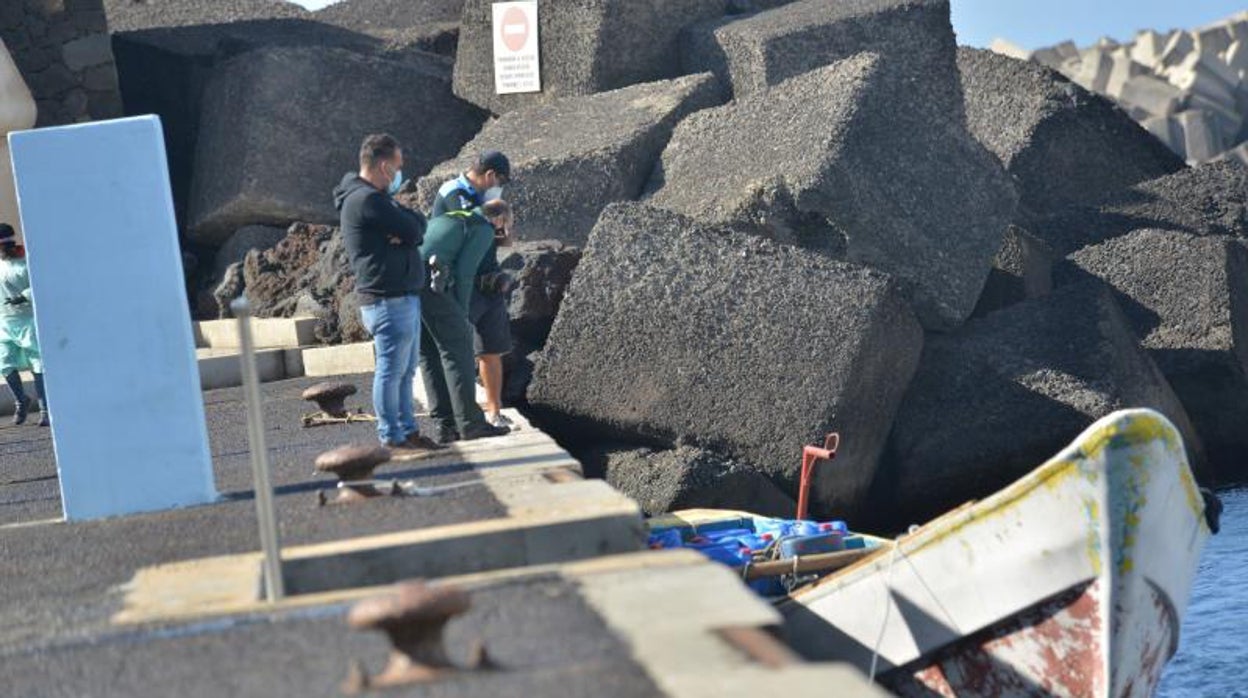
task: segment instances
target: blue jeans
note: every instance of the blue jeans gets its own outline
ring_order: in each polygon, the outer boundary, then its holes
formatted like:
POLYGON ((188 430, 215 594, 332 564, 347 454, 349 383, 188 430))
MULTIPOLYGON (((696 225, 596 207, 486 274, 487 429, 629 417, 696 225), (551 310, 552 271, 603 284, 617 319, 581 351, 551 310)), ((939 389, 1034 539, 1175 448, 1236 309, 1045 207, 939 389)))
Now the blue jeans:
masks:
POLYGON ((418 433, 413 396, 413 381, 418 365, 421 318, 420 301, 418 295, 384 299, 379 302, 361 307, 362 320, 365 328, 374 338, 376 361, 373 389, 373 399, 379 437, 383 443, 400 443, 410 435, 418 433))

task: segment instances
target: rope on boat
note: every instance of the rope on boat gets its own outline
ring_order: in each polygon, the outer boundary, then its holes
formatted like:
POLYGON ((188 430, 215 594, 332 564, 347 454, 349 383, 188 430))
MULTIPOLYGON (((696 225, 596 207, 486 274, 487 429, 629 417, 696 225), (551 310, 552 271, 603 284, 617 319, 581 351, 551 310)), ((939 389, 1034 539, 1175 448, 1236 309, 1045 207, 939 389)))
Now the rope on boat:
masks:
POLYGON ((894 540, 886 571, 886 577, 883 589, 884 612, 878 634, 873 649, 869 672, 869 681, 874 683, 877 673, 879 656, 884 636, 890 618, 892 604, 890 600, 890 596, 893 573, 898 552, 902 538, 918 530, 918 526, 911 526, 907 533, 900 535, 894 540))

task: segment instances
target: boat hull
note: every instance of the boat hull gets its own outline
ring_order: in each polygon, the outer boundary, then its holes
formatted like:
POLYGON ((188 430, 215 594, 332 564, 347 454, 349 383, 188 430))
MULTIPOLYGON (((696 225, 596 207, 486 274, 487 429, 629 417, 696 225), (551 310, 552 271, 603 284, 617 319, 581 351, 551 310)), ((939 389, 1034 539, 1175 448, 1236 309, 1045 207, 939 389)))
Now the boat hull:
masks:
POLYGON ((1166 662, 1173 655, 1201 549, 1210 534, 1200 497, 1174 426, 1154 411, 1120 412, 1098 422, 1056 458, 996 495, 952 513, 899 540, 895 549, 798 591, 781 605, 788 640, 811 658, 852 662, 902 696, 1149 696, 1154 692, 1166 662))

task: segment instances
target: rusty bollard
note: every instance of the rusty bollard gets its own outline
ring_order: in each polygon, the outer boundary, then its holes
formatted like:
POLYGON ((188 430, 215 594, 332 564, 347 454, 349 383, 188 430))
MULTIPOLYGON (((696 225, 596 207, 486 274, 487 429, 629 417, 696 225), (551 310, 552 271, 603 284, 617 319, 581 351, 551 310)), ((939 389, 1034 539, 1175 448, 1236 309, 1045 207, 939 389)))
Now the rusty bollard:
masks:
POLYGON ((379 489, 372 481, 374 469, 391 460, 391 454, 388 449, 378 446, 344 446, 324 453, 317 457, 315 465, 317 471, 334 475, 339 478, 338 495, 334 500, 328 500, 323 492, 318 493, 320 504, 351 504, 378 497, 394 495, 399 492, 397 483, 393 483, 390 489, 386 491, 379 489))
MULTIPOLYGON (((444 642, 444 629, 451 619, 466 612, 470 606, 469 594, 457 588, 448 586, 432 586, 420 581, 397 584, 391 593, 361 601, 352 608, 348 616, 348 623, 354 630, 375 630, 385 632, 392 645, 387 666, 380 675, 370 677, 358 662, 354 663, 342 688, 349 695, 356 695, 370 689, 386 688, 434 681, 457 669, 448 658, 444 642)), ((481 663, 484 651, 477 649, 472 660, 475 665, 481 663)))
POLYGON ((328 382, 314 385, 303 391, 302 396, 304 400, 314 402, 322 412, 331 417, 339 419, 346 419, 349 415, 345 405, 346 398, 356 394, 358 389, 352 384, 328 382))

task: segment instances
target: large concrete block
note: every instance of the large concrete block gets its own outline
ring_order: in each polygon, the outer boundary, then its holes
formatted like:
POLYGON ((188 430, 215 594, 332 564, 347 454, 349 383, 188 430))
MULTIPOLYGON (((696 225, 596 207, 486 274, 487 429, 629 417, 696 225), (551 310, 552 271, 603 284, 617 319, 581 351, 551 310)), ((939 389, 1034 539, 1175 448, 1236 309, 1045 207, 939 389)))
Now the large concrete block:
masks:
POLYGON ((973 321, 954 334, 928 339, 917 373, 898 414, 874 492, 882 518, 895 523, 922 522, 968 500, 988 496, 1050 459, 1096 419, 1123 408, 1150 407, 1163 413, 1197 444, 1185 411, 1156 365, 1139 344, 1110 291, 1100 283, 1065 287, 1042 299, 1030 301, 973 321))
POLYGON ((1072 204, 1095 201, 1119 189, 1181 170, 1185 163, 1105 98, 1087 92, 1046 67, 975 49, 960 48, 957 56, 965 92, 968 123, 972 134, 1001 160, 1018 188, 1021 206, 1033 213, 1051 213, 1072 204))
POLYGON ((954 327, 972 312, 1015 207, 1016 195, 998 160, 970 136, 961 120, 931 120, 925 109, 909 109, 911 93, 879 56, 865 54, 801 75, 767 91, 739 98, 729 105, 696 113, 678 125, 654 178, 652 203, 706 222, 734 222, 766 236, 797 243, 885 271, 901 283, 925 326, 935 329, 954 327))
POLYGON ((1086 89, 1098 93, 1105 93, 1113 70, 1113 60, 1110 52, 1099 48, 1092 48, 1083 52, 1079 69, 1071 78, 1077 83, 1086 89))
POLYGON ((977 318, 1029 299, 1040 298, 1050 293, 1053 287, 1053 268, 1057 258, 1049 246, 1020 227, 1011 225, 1007 231, 1004 242, 994 261, 994 265, 974 313, 977 318))
POLYGON ((685 509, 707 508, 745 511, 766 516, 792 518, 796 509, 796 503, 756 469, 706 450, 684 446, 673 450, 627 449, 611 451, 602 455, 606 482, 638 503, 643 512, 652 516, 685 509))
POLYGON ((512 180, 504 195, 517 209, 517 232, 523 240, 552 239, 582 245, 604 207, 611 202, 638 199, 676 124, 689 113, 725 102, 721 87, 711 74, 704 74, 667 81, 643 84, 583 97, 571 97, 510 112, 491 122, 455 159, 443 163, 419 181, 415 198, 405 199, 411 206, 429 210, 440 185, 472 166, 481 151, 493 149, 507 153, 512 165, 512 180))
POLYGON ((681 216, 639 204, 617 204, 607 208, 594 232, 537 367, 529 398, 547 428, 572 441, 598 434, 675 446, 677 441, 715 450, 760 468, 788 491, 794 485, 802 447, 836 429, 845 439, 835 467, 820 469, 813 493, 820 512, 851 513, 861 502, 901 394, 905 390, 923 341, 919 326, 888 276, 732 230, 705 226, 681 216))
POLYGON ((545 0, 540 4, 538 35, 540 43, 542 91, 538 93, 498 95, 495 91, 491 0, 467 0, 464 9, 454 76, 455 94, 496 114, 564 97, 597 93, 640 83, 677 77, 680 73, 679 37, 683 27, 702 20, 723 15, 728 8, 727 0, 545 0))
POLYGON ((1051 246, 1059 256, 1065 256, 1084 247, 1137 230, 1151 228, 1177 230, 1200 235, 1225 235, 1248 237, 1248 169, 1236 162, 1219 162, 1181 171, 1110 195, 1096 205, 1074 207, 1057 215, 1034 221, 1029 227, 1032 233, 1051 246))
POLYGON ((297 221, 329 223, 337 220, 330 192, 344 172, 356 170, 359 144, 368 133, 390 132, 404 144, 407 176, 418 176, 453 154, 478 131, 486 115, 450 94, 449 70, 436 59, 389 60, 339 49, 281 48, 252 51, 219 67, 204 95, 190 210, 191 235, 200 242, 220 244, 237 228, 250 224, 285 225, 297 221))
POLYGON ((1116 290, 1126 315, 1142 343, 1172 385, 1206 447, 1211 468, 1199 474, 1228 481, 1248 475, 1248 434, 1242 426, 1248 422, 1248 259, 1248 249, 1241 240, 1226 236, 1198 237, 1176 231, 1142 230, 1077 251, 1058 273, 1058 283, 1076 283, 1091 275, 1099 278, 1116 290))
POLYGON ((1202 163, 1211 160, 1224 150, 1221 132, 1214 124, 1212 119, 1207 112, 1196 110, 1189 110, 1178 114, 1175 118, 1177 124, 1182 130, 1184 137, 1184 150, 1189 163, 1202 163))
POLYGON ((884 68, 906 84, 906 107, 929 109, 933 117, 959 123, 963 106, 954 67, 956 43, 950 21, 950 8, 947 0, 858 0, 835 2, 824 0, 803 0, 719 26, 705 25, 703 31, 711 32, 724 53, 735 97, 740 98, 781 83, 793 77, 867 51, 880 54, 884 68))
POLYGON ((1137 107, 1155 116, 1168 116, 1177 112, 1183 102, 1183 94, 1178 88, 1159 78, 1149 75, 1140 75, 1129 79, 1125 82, 1119 95, 1119 100, 1126 105, 1137 107))

